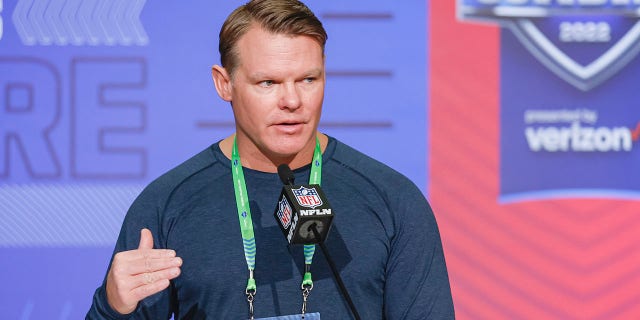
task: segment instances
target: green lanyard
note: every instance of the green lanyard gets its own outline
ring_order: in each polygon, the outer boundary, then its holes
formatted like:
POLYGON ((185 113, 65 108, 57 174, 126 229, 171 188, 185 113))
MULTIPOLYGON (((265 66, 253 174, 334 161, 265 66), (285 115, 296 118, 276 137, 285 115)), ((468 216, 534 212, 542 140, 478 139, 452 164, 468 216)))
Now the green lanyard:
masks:
MULTIPOLYGON (((253 319, 253 302, 256 291, 256 283, 254 277, 256 249, 252 220, 245 180, 238 150, 236 138, 234 136, 231 163, 234 189, 238 215, 243 242, 243 246, 246 260, 249 272, 249 276, 246 291, 249 308, 250 318, 253 319)), ((305 271, 301 287, 303 291, 303 305, 302 312, 305 313, 307 298, 313 285, 310 268, 315 250, 315 245, 311 244, 309 245, 304 245, 305 271)), ((310 175, 309 184, 321 184, 322 154, 319 140, 316 136, 316 141, 310 175)))

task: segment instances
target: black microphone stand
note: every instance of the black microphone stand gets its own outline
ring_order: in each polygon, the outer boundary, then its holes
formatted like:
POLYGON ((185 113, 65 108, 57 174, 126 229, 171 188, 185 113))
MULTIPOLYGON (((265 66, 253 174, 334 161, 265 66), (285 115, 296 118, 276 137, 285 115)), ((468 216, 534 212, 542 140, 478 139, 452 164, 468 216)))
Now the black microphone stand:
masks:
MULTIPOLYGON (((329 265, 331 270, 338 285, 341 293, 347 302, 352 313, 356 320, 360 320, 361 319, 353 302, 340 276, 336 266, 328 252, 328 251, 322 240, 322 238, 317 228, 317 224, 314 223, 307 229, 313 232, 329 265)), ((282 164, 278 166, 278 174, 283 184, 293 186, 295 178, 293 173, 287 164, 282 164)))
MULTIPOLYGON (((342 280, 335 264, 333 260, 329 254, 327 249, 322 240, 319 244, 324 255, 328 263, 336 281, 343 296, 347 302, 349 306, 350 310, 354 316, 356 320, 360 320, 361 319, 353 302, 342 280)), ((315 223, 308 227, 313 232, 316 239, 321 239, 315 223)))

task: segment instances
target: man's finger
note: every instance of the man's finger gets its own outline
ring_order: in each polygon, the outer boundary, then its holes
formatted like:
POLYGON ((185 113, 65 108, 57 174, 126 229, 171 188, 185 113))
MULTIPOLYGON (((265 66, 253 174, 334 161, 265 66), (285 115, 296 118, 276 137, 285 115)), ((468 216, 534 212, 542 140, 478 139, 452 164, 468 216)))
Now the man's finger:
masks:
POLYGON ((147 272, 139 274, 134 277, 135 287, 153 284, 156 282, 164 280, 170 280, 178 277, 181 271, 177 266, 172 268, 166 269, 153 272, 147 272))
POLYGON ((147 249, 141 250, 137 249, 135 250, 125 251, 117 253, 114 258, 114 261, 131 262, 139 260, 143 258, 161 259, 162 258, 172 258, 176 256, 176 252, 171 249, 147 249))
POLYGON ((153 237, 151 231, 145 228, 141 230, 141 235, 138 249, 153 249, 153 237))
POLYGON ((153 258, 143 257, 137 261, 129 263, 127 266, 126 274, 135 275, 139 274, 144 273, 154 272, 167 269, 174 267, 180 267, 182 264, 182 259, 178 257, 168 258, 153 258))
POLYGON ((157 281, 146 285, 139 286, 131 291, 132 296, 138 301, 139 301, 149 296, 159 292, 165 289, 170 285, 170 281, 166 279, 161 279, 157 281))

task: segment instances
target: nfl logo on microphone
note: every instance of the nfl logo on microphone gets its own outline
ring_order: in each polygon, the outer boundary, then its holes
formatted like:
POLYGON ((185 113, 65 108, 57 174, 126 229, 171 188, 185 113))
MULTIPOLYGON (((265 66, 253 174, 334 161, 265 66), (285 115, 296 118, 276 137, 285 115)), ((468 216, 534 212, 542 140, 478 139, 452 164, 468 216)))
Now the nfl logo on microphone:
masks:
POLYGON ((286 199, 287 198, 282 198, 278 203, 278 207, 277 212, 276 214, 279 220, 281 225, 287 228, 290 226, 291 222, 291 218, 292 212, 291 207, 286 199))
POLYGON ((322 205, 323 204, 322 200, 319 196, 315 188, 307 188, 303 186, 299 186, 301 188, 292 190, 295 196, 297 201, 301 206, 311 208, 313 209, 322 205))

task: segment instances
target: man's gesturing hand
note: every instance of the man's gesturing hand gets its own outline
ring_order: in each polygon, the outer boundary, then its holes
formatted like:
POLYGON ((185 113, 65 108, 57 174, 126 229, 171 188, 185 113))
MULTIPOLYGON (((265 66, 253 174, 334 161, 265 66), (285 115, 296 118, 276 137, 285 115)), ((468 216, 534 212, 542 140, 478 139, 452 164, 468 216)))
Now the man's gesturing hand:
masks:
POLYGON ((177 257, 174 250, 164 249, 153 249, 153 238, 150 230, 142 228, 140 241, 138 249, 118 253, 114 256, 111 267, 107 276, 106 291, 108 302, 114 310, 122 314, 128 314, 135 310, 139 301, 168 287, 171 279, 175 278, 180 274, 181 258, 177 257))

